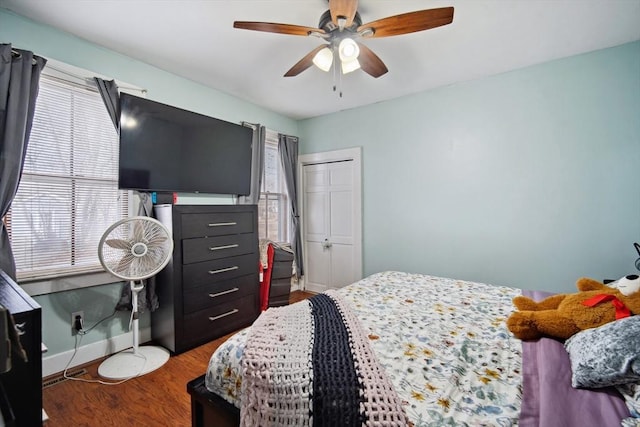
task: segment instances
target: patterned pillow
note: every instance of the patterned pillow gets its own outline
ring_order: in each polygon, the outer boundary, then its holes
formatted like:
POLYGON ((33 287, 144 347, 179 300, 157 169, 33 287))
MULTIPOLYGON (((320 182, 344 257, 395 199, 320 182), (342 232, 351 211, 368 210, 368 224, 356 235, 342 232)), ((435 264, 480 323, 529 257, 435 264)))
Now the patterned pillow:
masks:
POLYGON ((638 427, 640 424, 640 382, 630 384, 625 384, 616 386, 617 389, 623 397, 630 413, 630 417, 622 420, 621 427, 638 427))
POLYGON ((640 382, 640 328, 640 316, 630 316, 604 325, 600 327, 582 331, 568 339, 565 344, 571 361, 572 375, 572 386, 578 388, 596 388, 636 382, 640 382))

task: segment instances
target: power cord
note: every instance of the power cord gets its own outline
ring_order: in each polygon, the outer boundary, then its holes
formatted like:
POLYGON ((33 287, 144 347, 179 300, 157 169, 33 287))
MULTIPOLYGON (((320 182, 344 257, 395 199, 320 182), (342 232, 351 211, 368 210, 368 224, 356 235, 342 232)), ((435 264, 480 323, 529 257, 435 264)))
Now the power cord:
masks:
POLYGON ((109 315, 97 321, 94 325, 89 328, 85 330, 84 325, 83 319, 78 315, 75 320, 74 327, 79 335, 85 335, 96 327, 103 322, 113 317, 117 312, 116 308, 110 315, 109 315))
MULTIPOLYGON (((113 313, 103 318, 87 329, 83 329, 83 321, 79 316, 75 318, 74 327, 77 332, 75 339, 74 351, 63 372, 63 378, 70 380, 91 383, 98 383, 104 385, 116 385, 121 384, 140 375, 146 363, 142 365, 140 372, 132 376, 128 377, 116 382, 108 382, 101 380, 77 378, 72 377, 67 374, 69 367, 76 355, 83 337, 89 332, 99 325, 99 324, 112 317, 118 312, 114 309, 113 313)), ((142 358, 146 361, 146 357, 142 354, 135 354, 135 356, 142 358)))

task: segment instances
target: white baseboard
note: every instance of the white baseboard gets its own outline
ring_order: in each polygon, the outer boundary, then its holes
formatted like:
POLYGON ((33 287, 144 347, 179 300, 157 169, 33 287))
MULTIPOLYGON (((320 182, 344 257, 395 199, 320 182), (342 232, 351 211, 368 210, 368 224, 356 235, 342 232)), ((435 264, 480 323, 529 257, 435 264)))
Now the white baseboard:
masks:
MULTIPOLYGON (((70 350, 65 352, 56 354, 49 357, 43 357, 42 362, 42 374, 43 378, 60 373, 66 369, 69 363, 69 368, 86 364, 104 357, 132 347, 133 340, 133 336, 132 332, 128 332, 109 339, 96 342, 79 347, 74 357, 74 350, 70 350)), ((148 326, 147 328, 140 329, 139 339, 140 343, 148 342, 151 338, 151 330, 148 326)))
POLYGON ((306 284, 306 286, 305 291, 313 293, 322 293, 332 288, 326 286, 314 284, 306 284))

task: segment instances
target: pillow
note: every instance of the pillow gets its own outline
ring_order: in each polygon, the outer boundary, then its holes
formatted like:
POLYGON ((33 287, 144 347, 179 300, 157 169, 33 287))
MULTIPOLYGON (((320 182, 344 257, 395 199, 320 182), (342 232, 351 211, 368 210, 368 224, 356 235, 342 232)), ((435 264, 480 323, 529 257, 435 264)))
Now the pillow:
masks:
POLYGON ((621 427, 638 427, 640 424, 640 382, 637 383, 620 385, 616 386, 617 389, 623 397, 630 413, 630 417, 622 420, 621 427))
POLYGON ((572 386, 576 388, 596 388, 636 382, 640 382, 640 328, 640 316, 633 316, 615 321, 599 327, 581 331, 570 338, 565 342, 565 347, 569 354, 572 372, 572 386))

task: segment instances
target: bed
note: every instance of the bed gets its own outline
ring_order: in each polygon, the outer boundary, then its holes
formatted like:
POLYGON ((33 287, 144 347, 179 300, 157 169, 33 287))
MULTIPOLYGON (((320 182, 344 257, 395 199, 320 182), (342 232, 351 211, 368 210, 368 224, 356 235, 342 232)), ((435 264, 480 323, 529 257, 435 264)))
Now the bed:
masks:
MULTIPOLYGON (((640 379, 613 386, 585 389, 572 387, 572 362, 562 342, 545 338, 531 342, 521 342, 506 329, 505 320, 513 310, 512 299, 523 292, 519 289, 417 274, 390 271, 375 274, 319 299, 323 301, 333 299, 343 317, 353 316, 358 326, 348 325, 349 334, 360 336, 375 357, 365 357, 355 365, 362 367, 362 360, 376 359, 376 366, 365 377, 381 375, 375 387, 390 383, 400 405, 407 419, 387 422, 380 418, 369 420, 369 425, 456 426, 585 426, 638 426, 640 407, 640 379)), ((265 335, 259 323, 239 332, 218 348, 211 357, 206 374, 190 382, 188 388, 192 401, 192 422, 194 426, 239 425, 244 386, 245 397, 261 387, 254 377, 277 378, 283 373, 265 372, 263 364, 247 378, 248 366, 262 363, 260 354, 281 351, 280 359, 296 353, 291 350, 255 348, 254 341, 265 335)), ((271 313, 271 327, 278 327, 290 315, 289 323, 297 323, 296 339, 303 340, 306 323, 298 320, 299 313, 316 310, 317 302, 302 301, 291 306, 267 310, 259 320, 271 313)), ((312 424, 307 417, 299 425, 323 425, 320 413, 322 406, 319 394, 305 386, 300 389, 314 403, 303 403, 299 400, 285 408, 312 406, 317 413, 312 424)), ((307 381, 322 381, 321 370, 313 370, 301 377, 307 381)), ((281 397, 276 397, 258 402, 267 408, 281 404, 281 397)), ((255 425, 256 421, 247 421, 247 409, 243 406, 243 425, 255 425)), ((257 424, 281 425, 277 417, 257 424)), ((540 299, 549 294, 530 291, 530 296, 540 299)), ((311 333, 317 342, 321 335, 316 331, 311 333)), ((243 402, 256 399, 255 393, 243 402)), ((287 334, 279 329, 280 339, 287 334)), ((286 370, 288 382, 291 370, 286 370)), ((367 423, 361 420, 350 424, 367 423)))

